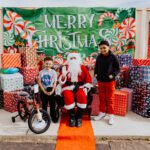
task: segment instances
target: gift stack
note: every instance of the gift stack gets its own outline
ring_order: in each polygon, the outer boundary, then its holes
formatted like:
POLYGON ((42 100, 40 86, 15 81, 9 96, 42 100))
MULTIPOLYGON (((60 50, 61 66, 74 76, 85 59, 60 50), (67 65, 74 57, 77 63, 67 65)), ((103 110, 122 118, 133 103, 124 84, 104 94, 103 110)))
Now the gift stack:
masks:
POLYGON ((132 67, 132 55, 130 54, 122 54, 120 55, 116 55, 119 61, 120 67, 120 72, 116 79, 116 88, 119 89, 123 87, 127 87, 128 83, 129 73, 129 69, 131 65, 132 67))
POLYGON ((21 68, 21 60, 20 53, 17 53, 17 50, 13 48, 8 48, 6 52, 5 50, 4 53, 2 55, 2 68, 6 70, 10 70, 11 72, 8 72, 12 74, 7 74, 1 73, 0 76, 0 108, 3 108, 3 106, 5 110, 12 112, 16 111, 16 108, 17 104, 15 100, 14 101, 13 96, 10 96, 8 99, 6 95, 16 91, 24 89, 23 88, 23 76, 18 72, 16 72, 12 71, 12 67, 13 69, 14 67, 18 70, 17 68, 21 68), (10 103, 11 100, 14 103, 10 103))
POLYGON ((149 115, 150 109, 150 82, 143 82, 145 81, 141 82, 137 81, 135 82, 134 83, 135 88, 134 86, 133 99, 132 110, 136 113, 144 117, 150 117, 150 113, 149 115))
POLYGON ((149 115, 150 109, 150 66, 145 66, 148 65, 149 65, 149 60, 136 60, 136 58, 133 62, 134 65, 138 65, 136 66, 132 66, 130 70, 130 87, 133 88, 133 97, 132 110, 136 113, 144 117, 150 117, 150 113, 149 115))
POLYGON ((37 55, 36 50, 35 48, 24 47, 20 48, 20 49, 22 61, 22 68, 21 70, 24 77, 24 84, 27 85, 31 85, 35 83, 35 79, 36 79, 39 72, 39 70, 37 64, 37 55))

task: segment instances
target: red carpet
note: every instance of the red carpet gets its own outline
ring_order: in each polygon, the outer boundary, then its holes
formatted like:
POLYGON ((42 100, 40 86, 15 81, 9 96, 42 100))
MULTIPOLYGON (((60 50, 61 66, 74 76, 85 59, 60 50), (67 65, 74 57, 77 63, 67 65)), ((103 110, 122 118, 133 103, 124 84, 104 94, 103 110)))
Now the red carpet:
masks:
POLYGON ((68 116, 65 114, 63 114, 61 118, 60 126, 59 128, 57 141, 56 150, 96 150, 95 143, 95 139, 92 127, 90 120, 88 116, 84 116, 83 118, 82 127, 69 127, 68 122, 68 116))

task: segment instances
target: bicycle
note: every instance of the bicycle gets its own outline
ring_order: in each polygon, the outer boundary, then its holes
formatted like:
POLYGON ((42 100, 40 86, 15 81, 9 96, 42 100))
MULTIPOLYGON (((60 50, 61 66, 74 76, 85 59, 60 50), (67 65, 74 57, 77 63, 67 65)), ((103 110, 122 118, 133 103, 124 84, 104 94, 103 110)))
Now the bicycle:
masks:
POLYGON ((19 116, 24 121, 26 121, 28 118, 28 125, 30 130, 35 133, 38 134, 44 133, 49 127, 51 122, 49 114, 44 110, 42 109, 40 109, 38 102, 38 84, 36 84, 32 86, 29 86, 24 89, 26 92, 21 93, 19 96, 21 96, 25 97, 26 100, 18 100, 17 108, 18 112, 18 114, 16 116, 12 117, 12 122, 15 122, 15 118, 19 116), (32 103, 32 107, 28 106, 32 103))

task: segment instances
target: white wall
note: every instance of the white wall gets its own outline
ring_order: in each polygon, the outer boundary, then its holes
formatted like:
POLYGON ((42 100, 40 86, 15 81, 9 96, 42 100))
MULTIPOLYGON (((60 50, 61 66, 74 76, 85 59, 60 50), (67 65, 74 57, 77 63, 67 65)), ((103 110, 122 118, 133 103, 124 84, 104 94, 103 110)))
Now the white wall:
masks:
POLYGON ((69 6, 78 7, 103 7, 101 6, 108 7, 137 7, 135 8, 140 7, 142 8, 145 7, 147 8, 150 7, 150 0, 0 0, 0 7, 71 7, 69 6))
POLYGON ((135 50, 136 48, 135 54, 135 58, 147 58, 148 46, 148 34, 149 28, 148 30, 148 25, 150 21, 150 9, 137 9, 136 14, 136 45, 135 50))
MULTIPOLYGON (((3 24, 2 26, 3 22, 3 21, 2 17, 3 19, 2 14, 2 9, 0 7, 0 55, 3 51, 3 24)), ((1 66, 1 56, 0 58, 0 68, 1 66)))

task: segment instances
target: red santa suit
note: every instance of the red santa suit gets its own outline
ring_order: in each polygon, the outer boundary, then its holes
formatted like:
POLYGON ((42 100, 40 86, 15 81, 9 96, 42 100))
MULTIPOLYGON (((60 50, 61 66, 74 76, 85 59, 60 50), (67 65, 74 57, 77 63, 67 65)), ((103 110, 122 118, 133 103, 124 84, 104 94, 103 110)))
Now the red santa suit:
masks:
POLYGON ((76 97, 77 105, 78 107, 84 109, 86 108, 87 102, 87 92, 92 86, 92 79, 90 74, 88 70, 85 66, 81 65, 80 66, 80 70, 81 70, 79 74, 78 75, 77 80, 76 82, 72 82, 71 74, 68 69, 69 68, 68 65, 67 65, 62 68, 62 71, 59 76, 59 82, 63 84, 62 87, 62 94, 64 98, 65 107, 64 105, 64 107, 68 110, 73 109, 75 106, 75 99, 76 97), (76 92, 73 92, 73 91, 75 87, 76 83, 80 86, 76 92), (62 76, 65 69, 65 73, 66 72, 64 76, 62 76), (63 83, 64 81, 64 85, 63 83))

